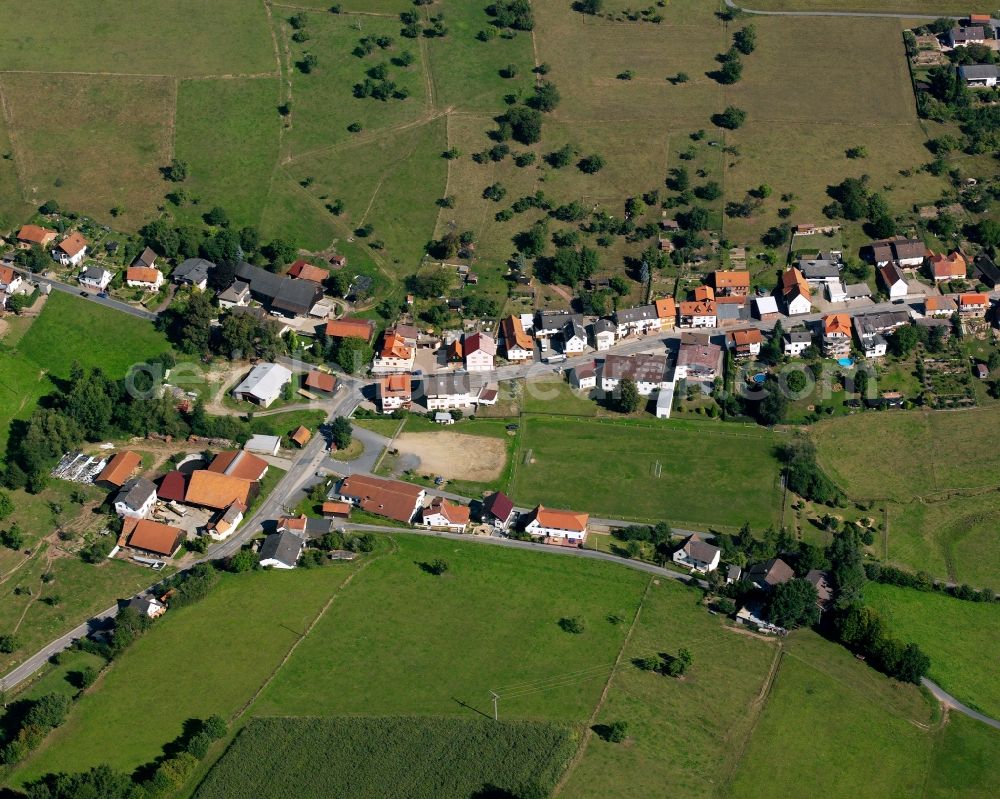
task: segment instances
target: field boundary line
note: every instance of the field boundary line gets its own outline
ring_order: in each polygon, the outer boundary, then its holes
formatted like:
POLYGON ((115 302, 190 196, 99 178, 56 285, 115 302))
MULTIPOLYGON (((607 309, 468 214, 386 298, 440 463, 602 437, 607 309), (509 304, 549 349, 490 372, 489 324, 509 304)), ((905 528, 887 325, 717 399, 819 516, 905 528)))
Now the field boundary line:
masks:
POLYGON ((2 80, 0 80, 0 105, 11 148, 11 159, 13 163, 16 178, 19 185, 19 191, 22 201, 29 202, 27 182, 18 155, 18 147, 15 134, 15 127, 10 105, 2 80))
POLYGON ((398 548, 394 540, 389 537, 393 547, 390 551, 366 560, 340 584, 306 628, 293 643, 282 659, 276 666, 244 706, 231 717, 230 723, 239 720, 256 701, 273 681, 280 671, 288 662, 301 643, 305 640, 335 601, 356 576, 366 569, 370 564, 388 555, 395 554, 398 548))
POLYGON ((655 579, 652 575, 648 581, 637 607, 632 621, 609 673, 600 697, 589 718, 576 752, 564 770, 552 793, 553 798, 559 796, 578 765, 582 760, 593 734, 592 728, 609 694, 614 677, 621 662, 638 622, 646 599, 655 579))
POLYGON ((189 75, 158 73, 137 73, 86 71, 56 70, 26 70, 9 69, 0 70, 0 74, 19 75, 65 76, 156 79, 197 80, 239 79, 261 79, 277 76, 272 72, 203 74, 193 74, 189 75))
MULTIPOLYGON (((421 57, 421 72, 424 80, 425 88, 425 109, 427 114, 433 114, 435 107, 435 90, 433 80, 433 71, 431 68, 429 51, 426 37, 422 35, 418 37, 418 47, 421 57)), ((424 21, 429 23, 429 10, 424 6, 423 11, 424 21)))

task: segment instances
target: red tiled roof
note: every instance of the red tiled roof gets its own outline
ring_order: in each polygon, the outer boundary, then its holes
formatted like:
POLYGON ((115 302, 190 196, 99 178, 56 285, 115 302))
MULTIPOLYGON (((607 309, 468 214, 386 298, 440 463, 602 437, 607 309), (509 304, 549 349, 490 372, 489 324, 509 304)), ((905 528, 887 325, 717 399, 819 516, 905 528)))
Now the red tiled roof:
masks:
POLYGON ((17 239, 20 241, 44 246, 54 240, 56 236, 56 231, 32 224, 22 226, 17 235, 17 239))
POLYGON ((716 289, 731 288, 749 288, 750 284, 750 275, 749 271, 733 271, 719 270, 714 273, 714 281, 716 289))
POLYGON ((333 375, 317 370, 312 370, 307 376, 305 382, 306 387, 326 392, 332 392, 336 384, 336 379, 333 375))
POLYGON ((554 529, 578 532, 585 532, 589 519, 589 514, 563 510, 549 509, 539 505, 532 513, 533 518, 543 527, 554 529))
POLYGON ((850 338, 852 329, 850 316, 847 314, 831 314, 823 317, 824 335, 844 335, 850 338))
POLYGON ((301 259, 294 262, 289 269, 288 274, 295 278, 306 280, 317 283, 322 283, 329 277, 329 273, 323 268, 312 265, 301 259))
POLYGON ((671 297, 657 299, 654 303, 658 318, 663 319, 674 319, 676 316, 676 304, 675 299, 671 297))
POLYGON ((259 481, 268 467, 268 462, 258 456, 244 450, 233 450, 219 453, 207 468, 211 472, 250 481, 259 481))
POLYGON ((126 271, 126 281, 136 281, 155 284, 160 279, 161 273, 157 268, 153 267, 129 266, 126 271))
POLYGON ((75 231, 58 244, 58 248, 71 257, 75 256, 83 250, 87 246, 88 242, 79 231, 75 231))
POLYGON ((197 470, 191 474, 185 500, 188 503, 220 510, 225 509, 236 499, 247 507, 252 485, 251 481, 207 470, 197 470))
POLYGON ((359 338, 369 341, 374 333, 375 324, 371 320, 355 319, 344 318, 344 319, 327 321, 325 332, 328 337, 337 338, 348 338, 352 337, 359 338))
POLYGON ((171 555, 177 548, 184 533, 181 529, 150 520, 143 519, 138 521, 129 539, 129 546, 162 555, 171 555))
POLYGON ((134 452, 126 451, 117 454, 109 461, 97 478, 97 482, 104 482, 119 487, 123 485, 141 464, 141 457, 134 452))

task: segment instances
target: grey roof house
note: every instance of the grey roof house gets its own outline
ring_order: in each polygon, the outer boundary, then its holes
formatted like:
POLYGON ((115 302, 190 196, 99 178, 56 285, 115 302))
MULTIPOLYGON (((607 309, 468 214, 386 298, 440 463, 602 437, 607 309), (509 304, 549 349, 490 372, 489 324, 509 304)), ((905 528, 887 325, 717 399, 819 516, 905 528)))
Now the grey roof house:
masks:
POLYGON ((305 540, 300 534, 289 531, 284 531, 279 533, 273 533, 267 536, 260 548, 259 554, 261 566, 283 569, 289 569, 294 568, 305 546, 305 540))

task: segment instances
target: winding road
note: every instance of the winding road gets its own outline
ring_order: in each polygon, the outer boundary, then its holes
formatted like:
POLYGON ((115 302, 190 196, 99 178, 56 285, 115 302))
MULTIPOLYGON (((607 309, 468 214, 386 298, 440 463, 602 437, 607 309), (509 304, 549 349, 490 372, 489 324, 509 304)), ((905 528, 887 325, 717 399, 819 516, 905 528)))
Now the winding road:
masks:
POLYGON ((883 12, 839 11, 825 10, 805 11, 757 10, 739 6, 731 0, 725 0, 726 6, 731 9, 753 15, 804 17, 861 17, 880 18, 934 20, 943 18, 958 19, 963 17, 950 14, 928 15, 924 14, 883 12))

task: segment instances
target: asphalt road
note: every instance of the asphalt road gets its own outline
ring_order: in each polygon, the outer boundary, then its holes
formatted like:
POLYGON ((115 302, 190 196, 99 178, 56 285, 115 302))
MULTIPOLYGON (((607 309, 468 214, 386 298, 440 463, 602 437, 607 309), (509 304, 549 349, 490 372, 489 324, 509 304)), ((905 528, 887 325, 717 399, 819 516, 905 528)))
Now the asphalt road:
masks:
POLYGON ((75 286, 53 279, 30 273, 23 273, 26 278, 37 283, 50 285, 55 290, 77 296, 86 295, 88 300, 146 321, 154 321, 158 318, 156 314, 133 306, 110 297, 104 298, 98 297, 97 293, 86 289, 80 286, 75 286))
POLYGON ((940 703, 958 712, 984 723, 996 729, 1000 729, 1000 721, 992 718, 970 708, 955 698, 945 691, 938 684, 925 677, 921 679, 922 684, 929 690, 940 703))
POLYGON ((863 17, 934 20, 941 18, 961 19, 962 17, 949 14, 932 15, 882 12, 818 11, 775 11, 756 10, 739 6, 731 0, 725 0, 726 5, 730 8, 754 15, 814 17, 821 16, 846 17, 863 17))

